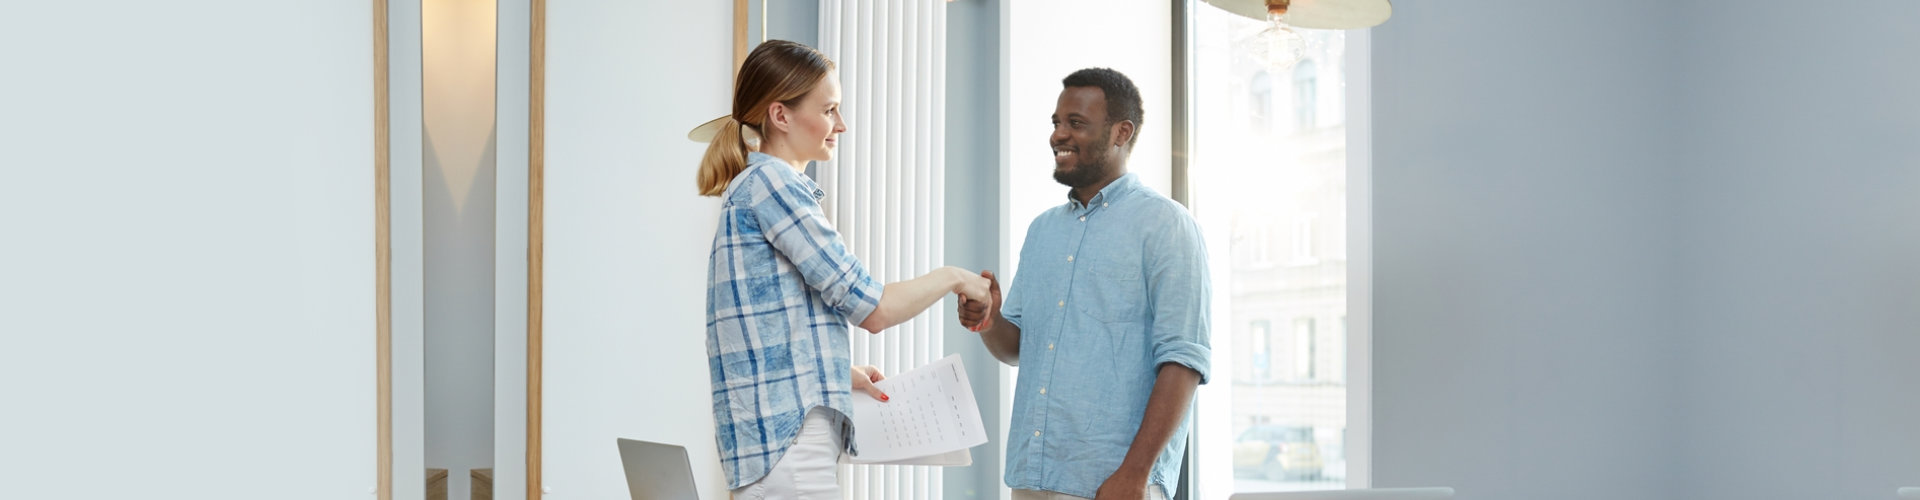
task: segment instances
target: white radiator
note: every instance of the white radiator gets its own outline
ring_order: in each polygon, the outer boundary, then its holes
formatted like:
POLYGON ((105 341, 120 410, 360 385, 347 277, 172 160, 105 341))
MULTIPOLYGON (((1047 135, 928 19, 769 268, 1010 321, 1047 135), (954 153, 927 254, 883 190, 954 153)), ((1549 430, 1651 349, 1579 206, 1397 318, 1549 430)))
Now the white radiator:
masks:
MULTIPOLYGON (((820 50, 837 63, 842 87, 842 115, 850 129, 841 138, 836 160, 819 166, 816 174, 828 193, 824 203, 826 213, 877 279, 889 283, 915 277, 944 264, 944 147, 946 36, 945 0, 821 0, 820 50)), ((943 357, 943 327, 955 302, 946 299, 918 318, 874 336, 854 329, 853 363, 877 365, 884 374, 898 374, 943 357)), ((928 500, 941 498, 941 469, 921 466, 846 466, 841 475, 845 496, 852 500, 928 500)))

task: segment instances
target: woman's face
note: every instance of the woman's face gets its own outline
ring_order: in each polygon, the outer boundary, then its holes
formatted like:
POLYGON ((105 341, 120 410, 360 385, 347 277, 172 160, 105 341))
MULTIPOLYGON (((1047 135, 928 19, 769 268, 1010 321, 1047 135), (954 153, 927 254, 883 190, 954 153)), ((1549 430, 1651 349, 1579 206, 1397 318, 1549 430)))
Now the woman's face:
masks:
POLYGON ((841 94, 837 76, 830 72, 813 91, 802 97, 799 103, 788 111, 789 121, 788 138, 791 142, 791 149, 800 161, 832 161, 837 142, 837 136, 847 130, 840 114, 841 94))

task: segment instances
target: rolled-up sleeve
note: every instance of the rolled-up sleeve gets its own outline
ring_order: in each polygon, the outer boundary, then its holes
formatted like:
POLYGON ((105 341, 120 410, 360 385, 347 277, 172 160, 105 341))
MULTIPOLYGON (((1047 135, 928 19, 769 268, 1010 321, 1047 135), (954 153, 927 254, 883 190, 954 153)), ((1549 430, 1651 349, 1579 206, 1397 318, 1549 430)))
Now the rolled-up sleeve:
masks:
MULTIPOLYGON (((1024 284, 1032 281, 1025 272, 1016 272, 1002 301, 1001 314, 1002 318, 1015 327, 1025 329, 1025 313, 1026 307, 1022 300, 1033 294, 1031 285, 1024 284)), ((1039 247, 1037 239, 1046 229, 1041 226, 1042 218, 1037 218, 1029 226, 1022 248, 1020 258, 1021 268, 1016 271, 1026 271, 1026 264, 1037 261, 1028 254, 1039 247)))
POLYGON ((1210 328, 1211 290, 1206 251, 1200 230, 1193 220, 1183 212, 1178 212, 1162 225, 1169 230, 1165 237, 1152 238, 1146 248, 1145 261, 1148 273, 1148 296, 1153 314, 1151 329, 1155 366, 1173 362, 1187 367, 1200 374, 1200 383, 1205 384, 1210 378, 1210 328))
POLYGON ((813 188, 790 168, 776 165, 752 170, 745 188, 750 190, 752 213, 775 249, 797 268, 808 286, 821 296, 823 302, 849 323, 860 324, 877 308, 884 286, 870 275, 866 267, 846 248, 837 232, 824 215, 813 188))

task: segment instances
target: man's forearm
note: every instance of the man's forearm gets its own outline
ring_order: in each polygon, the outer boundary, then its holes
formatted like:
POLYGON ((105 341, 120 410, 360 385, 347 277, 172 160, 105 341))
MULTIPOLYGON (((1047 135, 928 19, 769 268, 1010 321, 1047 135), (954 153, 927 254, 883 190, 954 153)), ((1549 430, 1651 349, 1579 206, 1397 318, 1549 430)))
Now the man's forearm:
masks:
POLYGON ((1186 366, 1175 363, 1160 364, 1158 374, 1147 404, 1140 427, 1116 475, 1145 481, 1154 464, 1184 419, 1200 380, 1199 373, 1186 366))
POLYGON ((983 343, 987 349, 996 359, 1010 366, 1018 366, 1021 329, 1007 320, 996 310, 987 312, 993 316, 992 326, 988 330, 980 332, 983 343))

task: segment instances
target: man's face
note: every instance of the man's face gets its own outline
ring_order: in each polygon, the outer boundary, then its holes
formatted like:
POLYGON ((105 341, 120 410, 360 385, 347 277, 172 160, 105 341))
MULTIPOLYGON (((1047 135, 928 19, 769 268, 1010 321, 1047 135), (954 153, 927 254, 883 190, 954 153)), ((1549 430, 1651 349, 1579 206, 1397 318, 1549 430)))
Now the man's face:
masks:
POLYGON ((1057 182, 1075 188, 1094 185, 1109 178, 1111 173, 1117 169, 1115 158, 1119 153, 1112 139, 1114 126, 1108 123, 1104 92, 1097 87, 1067 87, 1060 95, 1052 118, 1053 132, 1049 138, 1056 165, 1053 175, 1057 182))

